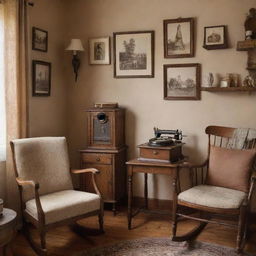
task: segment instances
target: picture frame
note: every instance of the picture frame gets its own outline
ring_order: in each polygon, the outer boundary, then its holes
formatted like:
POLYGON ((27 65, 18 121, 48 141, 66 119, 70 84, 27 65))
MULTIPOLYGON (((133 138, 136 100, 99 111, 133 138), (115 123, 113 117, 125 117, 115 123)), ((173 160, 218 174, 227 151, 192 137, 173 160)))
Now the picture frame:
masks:
POLYGON ((51 63, 42 61, 34 60, 32 62, 32 96, 50 96, 51 90, 51 63))
POLYGON ((164 100, 200 100, 201 96, 201 65, 198 63, 189 63, 187 64, 168 64, 164 65, 164 100))
POLYGON ((32 49, 35 50, 45 52, 49 51, 48 50, 48 33, 47 31, 36 27, 32 27, 32 49))
POLYGON ((130 31, 128 32, 117 32, 113 33, 114 57, 114 78, 154 78, 154 43, 155 31, 130 31))
POLYGON ((208 49, 206 50, 224 49, 228 48, 227 39, 227 29, 225 25, 221 25, 217 26, 212 26, 204 27, 204 43, 203 48, 208 49))
POLYGON ((176 19, 171 19, 165 20, 163 21, 164 35, 164 57, 167 58, 183 58, 194 57, 194 18, 180 18, 176 19))
POLYGON ((110 41, 110 37, 101 37, 97 38, 90 38, 89 41, 89 64, 92 65, 109 65, 111 62, 111 58, 110 41))

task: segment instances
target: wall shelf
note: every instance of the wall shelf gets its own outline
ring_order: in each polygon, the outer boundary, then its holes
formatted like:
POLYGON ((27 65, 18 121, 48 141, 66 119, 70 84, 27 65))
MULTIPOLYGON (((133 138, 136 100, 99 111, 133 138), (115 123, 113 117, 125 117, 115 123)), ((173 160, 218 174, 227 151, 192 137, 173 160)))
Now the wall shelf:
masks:
POLYGON ((256 87, 244 87, 240 86, 242 87, 201 87, 202 92, 203 91, 216 92, 239 92, 237 91, 242 92, 249 92, 256 91, 256 87))
POLYGON ((237 51, 248 51, 256 48, 256 39, 251 39, 253 40, 246 40, 237 42, 237 51))

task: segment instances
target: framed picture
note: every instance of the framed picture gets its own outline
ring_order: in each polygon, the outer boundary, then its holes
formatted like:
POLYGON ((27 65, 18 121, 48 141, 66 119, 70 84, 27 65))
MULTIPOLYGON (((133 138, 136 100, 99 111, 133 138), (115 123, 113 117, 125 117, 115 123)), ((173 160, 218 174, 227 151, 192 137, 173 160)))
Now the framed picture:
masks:
POLYGON ((150 78, 154 77, 154 31, 137 31, 135 32, 118 32, 113 34, 114 40, 114 78, 150 78))
POLYGON ((164 20, 164 57, 167 58, 180 58, 193 57, 194 55, 194 19, 192 18, 177 18, 179 19, 174 19, 164 20))
POLYGON ((164 100, 200 100, 200 91, 201 73, 201 69, 200 64, 196 63, 190 64, 172 64, 164 65, 164 100))
POLYGON ((32 49, 35 50, 46 52, 47 52, 48 48, 48 32, 44 30, 34 27, 32 29, 32 49))
POLYGON ((219 49, 223 49, 228 48, 227 42, 226 27, 227 26, 222 25, 220 26, 216 26, 204 27, 204 43, 203 47, 208 50, 219 49))
POLYGON ((104 37, 100 38, 93 38, 89 39, 89 64, 94 65, 100 64, 102 65, 106 64, 110 64, 110 37, 104 37))
POLYGON ((32 63, 32 95, 35 96, 50 96, 51 84, 51 63, 41 61, 33 60, 32 63))

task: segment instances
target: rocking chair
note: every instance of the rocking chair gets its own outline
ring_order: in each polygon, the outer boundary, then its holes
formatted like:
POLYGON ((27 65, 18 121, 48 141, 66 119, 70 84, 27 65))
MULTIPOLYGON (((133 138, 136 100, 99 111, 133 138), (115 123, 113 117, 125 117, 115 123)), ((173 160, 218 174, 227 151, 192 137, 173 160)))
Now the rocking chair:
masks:
MULTIPOLYGON (((188 163, 181 164, 179 168, 189 168, 191 188, 181 192, 179 176, 179 172, 176 173, 174 179, 174 198, 173 217, 174 219, 172 229, 172 241, 188 241, 194 239, 203 229, 208 223, 221 224, 237 228, 237 250, 242 252, 246 239, 249 207, 251 200, 252 194, 256 181, 256 173, 252 171, 256 152, 256 137, 248 138, 248 130, 241 140, 238 135, 239 129, 216 126, 208 126, 205 131, 208 136, 208 158, 202 165, 195 165, 188 163), (199 221, 199 225, 191 231, 184 235, 178 236, 176 234, 178 221, 184 218, 199 221), (229 216, 236 219, 236 225, 223 220, 219 221, 220 216, 225 218, 229 216), (211 219, 214 215, 214 220, 211 219)), ((241 129, 243 135, 246 131, 241 129)))
MULTIPOLYGON (((72 170, 73 174, 91 173, 94 187, 96 194, 79 191, 74 190, 71 179, 66 139, 63 137, 43 137, 41 138, 34 138, 20 139, 11 141, 16 179, 19 188, 21 203, 23 222, 23 226, 27 239, 32 247, 38 255, 47 255, 46 242, 46 233, 50 228, 54 228, 61 225, 73 224, 78 220, 89 216, 98 215, 99 221, 100 231, 103 232, 103 204, 101 196, 95 182, 94 175, 100 171, 91 168, 80 170, 72 170), (28 228, 28 222, 32 223, 40 233, 40 245, 34 242, 28 228)), ((79 227, 80 231, 84 227, 79 227)))

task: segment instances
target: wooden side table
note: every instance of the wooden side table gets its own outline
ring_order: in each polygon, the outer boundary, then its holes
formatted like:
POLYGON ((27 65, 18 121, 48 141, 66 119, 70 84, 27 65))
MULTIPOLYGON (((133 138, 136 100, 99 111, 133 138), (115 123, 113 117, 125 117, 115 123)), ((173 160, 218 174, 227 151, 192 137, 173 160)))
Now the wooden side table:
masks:
MULTIPOLYGON (((178 186, 178 190, 180 190, 180 184, 177 184, 177 179, 179 164, 183 162, 183 159, 179 162, 173 163, 167 163, 154 161, 150 161, 134 159, 125 163, 128 167, 128 229, 131 229, 132 219, 134 217, 141 211, 146 212, 150 212, 148 209, 148 174, 162 174, 167 175, 172 177, 172 181, 171 186, 178 186), (144 173, 144 206, 136 210, 138 211, 133 212, 132 205, 132 201, 133 193, 132 189, 133 179, 133 175, 136 173, 144 173)), ((175 205, 176 195, 174 191, 173 198, 173 206, 175 205)), ((173 212, 172 216, 174 216, 175 209, 173 208, 173 212)), ((160 210, 159 213, 160 215, 160 210)))
POLYGON ((4 208, 3 210, 3 214, 4 215, 0 216, 0 254, 3 255, 3 256, 8 255, 8 251, 9 251, 9 255, 13 255, 11 249, 10 245, 14 237, 16 232, 15 228, 16 224, 16 220, 17 216, 16 212, 10 209, 4 208))

